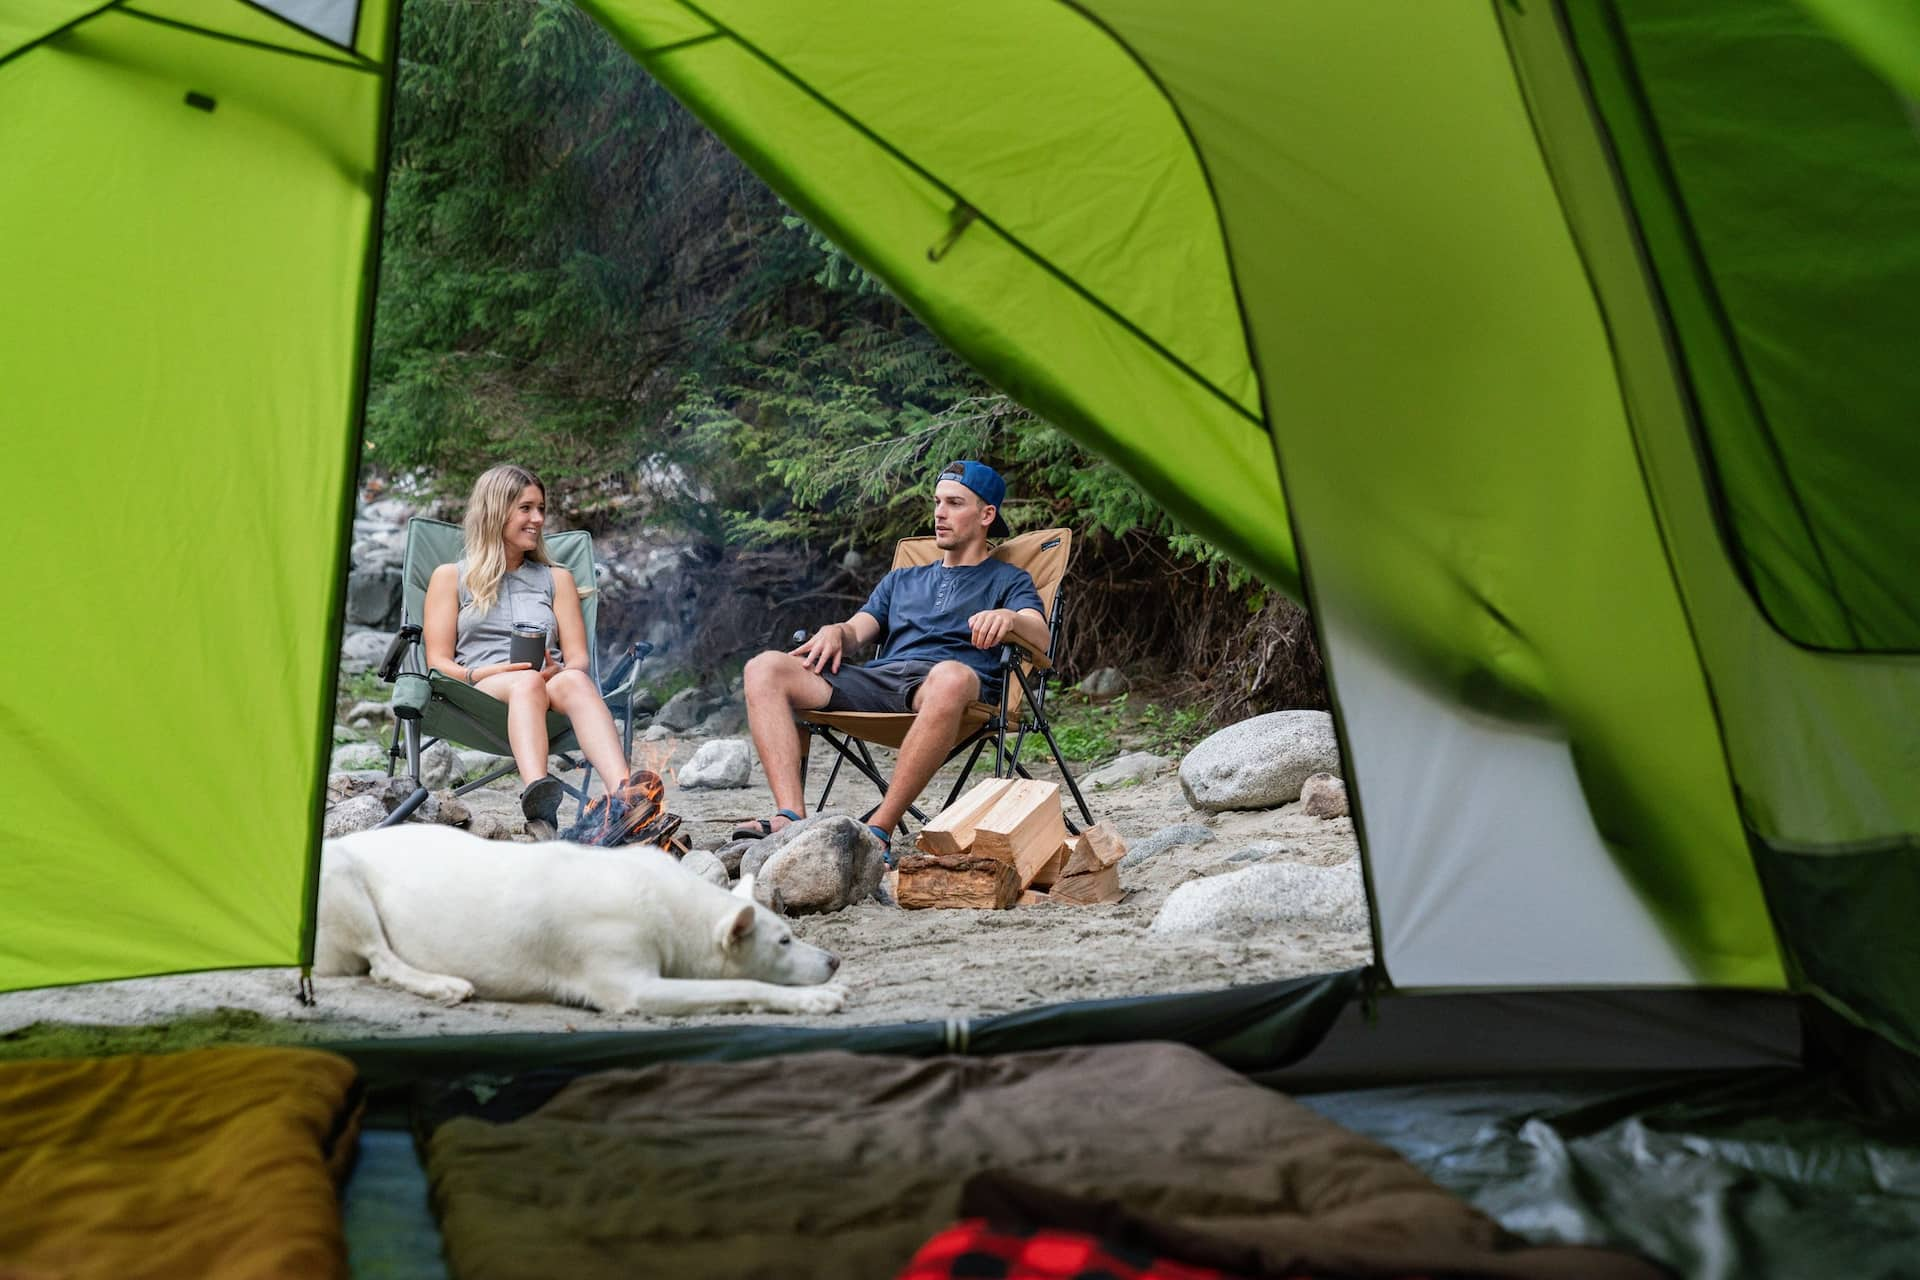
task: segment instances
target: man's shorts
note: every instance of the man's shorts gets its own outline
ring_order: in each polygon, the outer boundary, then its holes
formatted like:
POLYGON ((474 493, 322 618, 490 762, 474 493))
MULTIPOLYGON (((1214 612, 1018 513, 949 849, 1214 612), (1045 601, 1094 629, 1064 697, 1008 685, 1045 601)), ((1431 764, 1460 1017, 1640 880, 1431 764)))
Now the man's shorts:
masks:
POLYGON ((824 710, 840 712, 913 713, 912 699, 935 663, 923 661, 904 661, 882 665, 844 666, 837 672, 821 672, 832 687, 832 694, 824 710))

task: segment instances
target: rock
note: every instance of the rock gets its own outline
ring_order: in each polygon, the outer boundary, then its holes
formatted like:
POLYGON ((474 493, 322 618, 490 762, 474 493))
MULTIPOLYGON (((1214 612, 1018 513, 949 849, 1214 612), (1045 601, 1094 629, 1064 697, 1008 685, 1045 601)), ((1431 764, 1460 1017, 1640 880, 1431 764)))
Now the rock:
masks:
POLYGON ((344 677, 360 674, 377 666, 385 655, 392 637, 383 632, 374 630, 362 630, 348 635, 343 642, 341 651, 340 672, 344 677))
POLYGON ((749 742, 738 738, 721 738, 701 744, 690 761, 678 770, 678 782, 686 789, 718 789, 746 787, 751 779, 752 751, 749 742))
POLYGON ((680 858, 680 865, 685 869, 723 888, 728 887, 731 878, 725 865, 714 853, 702 850, 691 850, 680 858))
POLYGON ((347 800, 327 811, 323 825, 323 838, 334 838, 376 827, 387 817, 387 810, 377 795, 363 794, 347 800))
POLYGON ((327 783, 330 803, 336 803, 359 795, 379 793, 390 780, 384 769, 330 772, 327 783))
POLYGON ((457 755, 451 744, 443 740, 423 750, 421 757, 421 782, 431 789, 445 788, 456 780, 457 755))
POLYGON ((740 873, 744 855, 759 844, 758 840, 741 839, 727 841, 714 851, 714 856, 718 858, 731 877, 737 877, 740 873))
POLYGON ((1084 787, 1099 790, 1144 781, 1157 775, 1173 764, 1172 759, 1144 752, 1132 752, 1121 756, 1082 779, 1084 787))
POLYGON ((348 713, 347 718, 350 723, 366 719, 384 723, 390 715, 390 704, 384 701, 364 700, 354 704, 348 713))
POLYGON ((496 756, 484 751, 460 749, 456 749, 454 766, 456 778, 463 781, 480 776, 501 764, 510 763, 510 758, 496 756))
POLYGON ((1304 813, 1322 820, 1349 816, 1349 807, 1345 784, 1341 778, 1331 773, 1317 773, 1304 780, 1300 796, 1304 813))
POLYGON ((1257 716, 1218 731, 1193 748, 1181 763, 1180 778, 1187 800, 1194 808, 1209 811, 1274 808, 1298 799, 1305 779, 1317 772, 1338 772, 1340 756, 1331 716, 1322 711, 1284 711, 1257 716))
POLYGON ((368 522, 393 526, 401 526, 416 513, 411 505, 398 498, 390 498, 368 503, 360 513, 360 519, 368 522))
POLYGON ((1135 865, 1175 847, 1191 845, 1204 845, 1217 839, 1216 833, 1202 825, 1189 823, 1169 826, 1158 830, 1131 845, 1128 852, 1119 864, 1123 867, 1135 865))
POLYGON ((1183 883, 1170 894, 1150 928, 1155 933, 1245 937, 1284 928, 1366 933, 1368 920, 1360 874, 1352 864, 1324 868, 1281 861, 1183 883))
POLYGON ((653 723, 681 733, 691 729, 713 708, 715 700, 702 689, 690 688, 681 691, 668 700, 653 716, 653 723))
POLYGON ((368 742, 353 742, 336 747, 331 754, 330 772, 357 771, 383 769, 386 761, 386 749, 378 743, 368 742))
POLYGON ((699 733, 715 738, 730 737, 742 733, 747 727, 747 718, 744 706, 735 702, 727 702, 706 716, 697 729, 699 733))
POLYGON ((772 909, 790 916, 835 912, 874 895, 885 867, 878 845, 861 823, 839 814, 792 825, 788 832, 805 826, 764 861, 757 874, 755 893, 772 909))
POLYGON ((401 581, 399 573, 390 569, 373 570, 361 569, 349 574, 346 599, 347 622, 383 628, 397 609, 400 601, 401 581))
POLYGON ((1117 668, 1104 667, 1091 672, 1076 686, 1077 690, 1090 700, 1097 703, 1111 701, 1126 692, 1129 686, 1127 679, 1117 668))

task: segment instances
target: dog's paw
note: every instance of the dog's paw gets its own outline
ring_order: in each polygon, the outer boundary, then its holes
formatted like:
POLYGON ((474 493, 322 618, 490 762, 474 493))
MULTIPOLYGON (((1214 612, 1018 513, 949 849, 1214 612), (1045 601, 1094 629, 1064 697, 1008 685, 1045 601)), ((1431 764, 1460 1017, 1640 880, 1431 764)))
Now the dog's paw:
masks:
POLYGON ((794 989, 790 1012, 825 1015, 841 1011, 847 1002, 847 989, 839 984, 827 984, 817 986, 794 989))
POLYGON ((431 983, 431 992, 422 992, 433 1000, 451 1007, 470 1000, 475 992, 471 982, 457 977, 448 977, 431 983))

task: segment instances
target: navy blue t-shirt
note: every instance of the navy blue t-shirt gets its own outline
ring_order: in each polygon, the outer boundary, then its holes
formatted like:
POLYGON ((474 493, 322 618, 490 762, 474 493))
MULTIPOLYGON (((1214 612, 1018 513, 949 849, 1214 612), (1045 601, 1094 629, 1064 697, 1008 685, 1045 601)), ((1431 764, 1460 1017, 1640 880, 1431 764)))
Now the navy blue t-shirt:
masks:
POLYGON ((875 665, 901 661, 963 661, 980 675, 982 700, 993 701, 999 696, 998 647, 982 650, 972 644, 969 620, 973 614, 992 609, 1032 609, 1045 615, 1042 602, 1028 572, 1004 561, 991 558, 973 566, 949 567, 939 563, 895 569, 882 578, 861 610, 880 622, 883 630, 875 665))

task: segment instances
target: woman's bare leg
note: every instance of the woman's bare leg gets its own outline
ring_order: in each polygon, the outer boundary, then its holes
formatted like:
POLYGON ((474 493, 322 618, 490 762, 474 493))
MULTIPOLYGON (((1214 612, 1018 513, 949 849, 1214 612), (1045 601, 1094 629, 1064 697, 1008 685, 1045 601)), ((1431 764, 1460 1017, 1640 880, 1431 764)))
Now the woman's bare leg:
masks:
POLYGON ((524 783, 530 783, 548 774, 549 742, 545 717, 550 704, 547 682, 530 669, 496 674, 479 681, 475 687, 508 704, 508 739, 516 766, 524 783))
POLYGON ((568 717, 572 724, 575 737, 588 760, 601 775, 608 789, 629 777, 630 770, 614 719, 599 692, 585 670, 569 669, 554 676, 547 683, 547 695, 553 707, 568 717))

